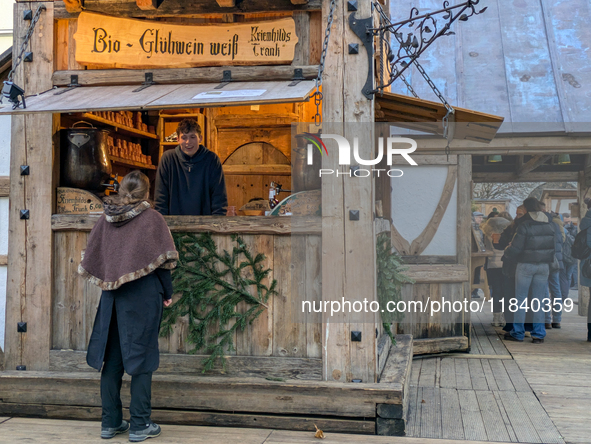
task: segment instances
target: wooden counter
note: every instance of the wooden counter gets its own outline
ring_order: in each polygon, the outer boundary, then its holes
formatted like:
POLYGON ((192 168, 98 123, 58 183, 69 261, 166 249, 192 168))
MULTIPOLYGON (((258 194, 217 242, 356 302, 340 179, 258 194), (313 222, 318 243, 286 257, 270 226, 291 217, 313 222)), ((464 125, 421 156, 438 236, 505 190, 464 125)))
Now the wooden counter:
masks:
MULTIPOLYGON (((218 216, 163 216, 172 232, 209 232, 217 234, 270 234, 279 235, 302 234, 313 234, 320 235, 322 230, 320 217, 294 217, 296 218, 277 216, 236 216, 232 217, 218 216)), ((75 215, 53 214, 51 223, 53 232, 70 231, 90 231, 101 215, 75 215)))

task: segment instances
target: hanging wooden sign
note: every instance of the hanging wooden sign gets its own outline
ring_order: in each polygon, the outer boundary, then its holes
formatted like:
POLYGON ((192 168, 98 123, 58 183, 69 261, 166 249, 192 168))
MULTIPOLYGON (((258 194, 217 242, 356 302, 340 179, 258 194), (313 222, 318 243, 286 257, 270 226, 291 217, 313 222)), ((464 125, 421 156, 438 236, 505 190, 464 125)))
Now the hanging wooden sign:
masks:
POLYGON ((238 23, 207 25, 181 25, 158 22, 114 17, 93 13, 83 12, 79 14, 77 31, 74 36, 76 43, 75 59, 79 64, 107 68, 174 68, 231 65, 255 65, 288 64, 293 61, 295 45, 298 41, 295 30, 294 20, 290 18, 252 23, 238 23))

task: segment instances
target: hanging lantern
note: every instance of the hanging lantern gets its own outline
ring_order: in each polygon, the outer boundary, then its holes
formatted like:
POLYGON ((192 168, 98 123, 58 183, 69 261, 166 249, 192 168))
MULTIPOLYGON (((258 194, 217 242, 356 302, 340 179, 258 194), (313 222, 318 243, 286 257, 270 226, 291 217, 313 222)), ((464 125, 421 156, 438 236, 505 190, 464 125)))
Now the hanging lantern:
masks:
POLYGON ((571 163, 569 154, 559 154, 558 157, 557 164, 560 165, 570 164, 571 163))
MULTIPOLYGON (((11 81, 4 81, 4 85, 2 89, 2 98, 7 98, 9 102, 13 103, 13 110, 20 106, 22 99, 23 108, 26 108, 25 99, 24 95, 25 91, 11 81)), ((2 99, 0 99, 1 104, 2 99)))

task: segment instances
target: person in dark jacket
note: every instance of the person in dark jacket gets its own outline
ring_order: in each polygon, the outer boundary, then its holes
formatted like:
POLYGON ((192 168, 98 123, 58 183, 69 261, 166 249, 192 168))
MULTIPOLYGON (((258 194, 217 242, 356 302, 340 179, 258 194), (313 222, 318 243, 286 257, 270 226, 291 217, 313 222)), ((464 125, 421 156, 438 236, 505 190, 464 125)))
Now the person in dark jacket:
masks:
POLYGON ((162 216, 152 208, 148 201, 149 179, 140 171, 134 171, 123 177, 118 196, 105 198, 105 211, 90 233, 87 246, 78 270, 83 277, 103 289, 87 351, 87 364, 101 372, 102 427, 100 436, 106 440, 130 429, 130 442, 139 442, 160 435, 160 427, 151 421, 151 387, 152 373, 159 367, 158 335, 164 305, 170 305, 173 291, 170 271, 176 264, 178 257, 170 231, 162 216), (124 371, 131 375, 130 424, 123 420, 120 393, 124 371))
POLYGON ((200 143, 203 139, 200 127, 196 121, 191 119, 184 119, 179 124, 177 130, 179 145, 173 150, 166 151, 161 157, 156 176, 155 191, 155 209, 163 215, 226 215, 228 202, 224 175, 219 157, 200 143))
POLYGON ((561 322, 563 299, 569 296, 563 294, 560 275, 565 273, 565 269, 563 253, 565 237, 563 225, 562 221, 557 213, 545 213, 552 218, 555 231, 555 256, 558 262, 560 268, 557 270, 550 270, 548 285, 549 290, 546 295, 548 299, 545 315, 545 329, 561 328, 560 322, 561 322))
POLYGON ((537 199, 529 198, 524 201, 528 219, 519 224, 515 236, 505 251, 505 256, 517 262, 516 273, 515 296, 518 304, 510 304, 508 309, 515 312, 513 329, 505 335, 505 339, 522 342, 525 334, 524 325, 526 311, 524 305, 531 288, 532 305, 533 319, 532 343, 543 343, 546 332, 544 326, 544 316, 541 299, 545 296, 549 270, 549 265, 554 261, 555 251, 555 231, 553 223, 547 215, 541 211, 537 199))
MULTIPOLYGON (((504 281, 503 287, 505 292, 505 298, 503 306, 505 325, 502 329, 509 333, 513 327, 513 313, 508 309, 509 301, 515 298, 515 275, 517 263, 504 255, 502 256, 502 270, 504 281)), ((516 209, 516 216, 512 224, 507 227, 502 233, 498 243, 493 243, 494 249, 504 250, 509 246, 517 230, 518 225, 524 220, 523 218, 527 213, 526 208, 522 205, 516 209)))
MULTIPOLYGON (((585 215, 580 222, 579 227, 581 231, 587 230, 587 234, 586 238, 587 242, 587 246, 591 248, 591 198, 587 197, 583 200, 587 207, 587 211, 585 215)), ((588 328, 587 339, 591 343, 591 303, 588 304, 587 325, 588 328)), ((581 272, 580 279, 580 284, 587 287, 591 287, 591 278, 586 278, 581 272)), ((585 261, 585 260, 581 260, 580 262, 581 268, 585 261)))
POLYGON ((573 258, 570 253, 570 249, 578 232, 577 226, 572 223, 571 214, 569 213, 563 213, 562 215, 565 233, 565 242, 566 254, 564 255, 565 271, 564 276, 561 276, 561 287, 563 290, 563 297, 564 299, 565 288, 568 297, 568 289, 577 287, 578 277, 577 260, 573 258), (573 281, 573 285, 571 288, 571 281, 573 281))
MULTIPOLYGON (((505 325, 502 309, 503 303, 508 304, 506 297, 505 284, 506 280, 503 275, 502 269, 503 263, 501 260, 503 252, 495 248, 494 255, 487 258, 486 274, 491 291, 493 302, 493 321, 491 325, 501 327, 505 325)), ((512 221, 500 216, 488 218, 487 221, 480 225, 481 230, 489 241, 494 247, 496 241, 501 235, 506 228, 510 225, 512 221)), ((500 213, 494 213, 496 216, 500 213)))

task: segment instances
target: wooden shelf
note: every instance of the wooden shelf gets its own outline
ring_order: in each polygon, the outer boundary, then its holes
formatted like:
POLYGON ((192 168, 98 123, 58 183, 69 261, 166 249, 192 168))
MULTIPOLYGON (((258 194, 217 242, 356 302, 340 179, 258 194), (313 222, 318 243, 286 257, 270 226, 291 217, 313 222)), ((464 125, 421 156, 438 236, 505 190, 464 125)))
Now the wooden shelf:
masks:
POLYGON ((175 146, 179 144, 178 142, 168 142, 164 141, 159 143, 162 145, 165 146, 175 146))
POLYGON ((287 176, 291 175, 291 165, 287 164, 266 164, 264 165, 223 165, 223 170, 226 175, 276 175, 287 176))
POLYGON ((127 166, 137 167, 143 169, 147 169, 156 170, 156 166, 152 164, 147 164, 130 160, 118 157, 113 156, 109 156, 110 160, 115 163, 127 166))
POLYGON ((125 134, 130 136, 137 137, 153 139, 158 139, 158 135, 140 130, 122 125, 112 121, 103 118, 89 113, 82 113, 81 118, 110 126, 116 128, 117 133, 125 134))
POLYGON ((167 119, 174 119, 178 118, 182 120, 182 119, 187 118, 198 118, 199 116, 203 116, 203 114, 199 113, 194 113, 174 114, 164 114, 166 113, 158 115, 162 118, 167 119))

